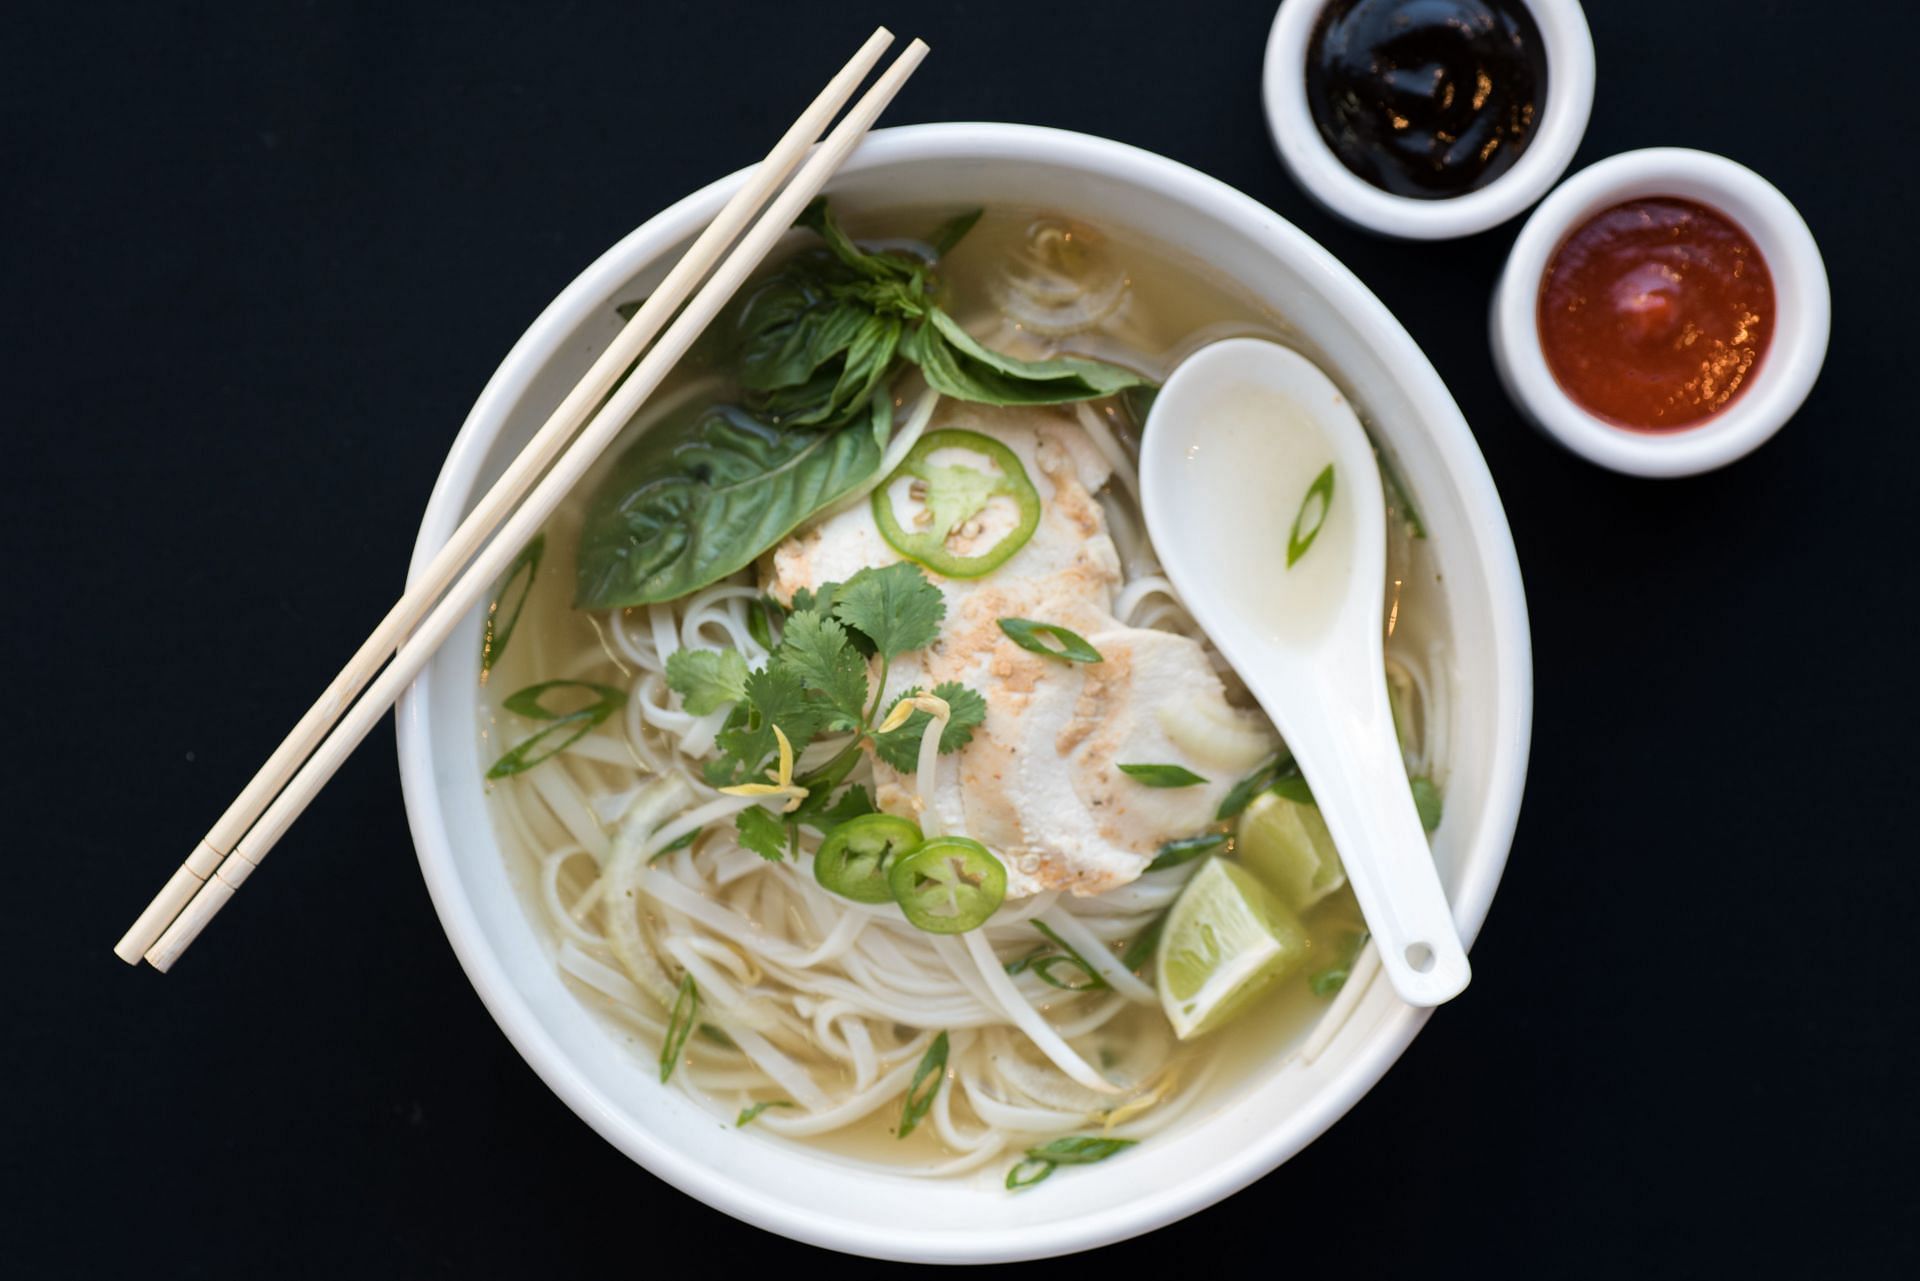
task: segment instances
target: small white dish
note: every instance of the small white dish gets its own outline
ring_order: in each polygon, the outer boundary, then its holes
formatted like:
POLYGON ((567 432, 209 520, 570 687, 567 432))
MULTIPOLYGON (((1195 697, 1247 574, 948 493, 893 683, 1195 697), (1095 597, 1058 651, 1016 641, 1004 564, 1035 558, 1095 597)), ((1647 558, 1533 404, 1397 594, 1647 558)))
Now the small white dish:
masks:
POLYGON ((1350 170, 1327 144, 1313 118, 1306 91, 1307 49, 1321 14, 1332 0, 1288 0, 1280 6, 1268 41, 1263 74, 1263 100, 1269 127, 1285 167, 1307 194, 1331 213, 1377 235, 1414 240, 1443 240, 1475 235, 1512 219, 1546 194, 1565 171, 1586 131, 1595 94, 1595 53, 1590 32, 1579 0, 1524 0, 1544 39, 1547 67, 1547 93, 1536 132, 1512 168, 1479 190, 1443 199, 1416 199, 1385 191, 1350 170))
POLYGON ((1712 470, 1746 455, 1776 433, 1801 406, 1817 379, 1827 350, 1831 319, 1830 289, 1822 257, 1805 220, 1778 189, 1747 167, 1709 152, 1659 147, 1620 154, 1594 164, 1567 181, 1536 210, 1515 242, 1493 296, 1491 338, 1496 367, 1513 401, 1534 424, 1571 451, 1617 472, 1648 477, 1678 477, 1712 470), (1537 301, 1550 260, 1569 234, 1598 213, 1627 201, 1660 196, 1689 200, 1723 213, 1747 233, 1765 260, 1774 284, 1775 324, 1772 338, 1745 390, 1722 411, 1694 426, 1655 432, 1627 429, 1586 411, 1563 390, 1547 363, 1540 336, 1537 301))

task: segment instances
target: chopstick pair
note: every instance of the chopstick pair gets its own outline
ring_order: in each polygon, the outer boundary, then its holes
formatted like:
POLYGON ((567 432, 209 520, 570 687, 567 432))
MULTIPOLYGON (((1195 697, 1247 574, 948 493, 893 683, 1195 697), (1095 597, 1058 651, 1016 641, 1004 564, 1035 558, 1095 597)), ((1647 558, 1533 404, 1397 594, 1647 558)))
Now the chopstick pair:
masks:
POLYGON ((131 965, 143 958, 163 973, 183 954, 511 562, 848 157, 929 50, 915 39, 817 147, 812 146, 894 39, 880 27, 791 127, 468 516, 115 946, 116 955, 131 965), (630 365, 633 374, 613 390, 630 365))

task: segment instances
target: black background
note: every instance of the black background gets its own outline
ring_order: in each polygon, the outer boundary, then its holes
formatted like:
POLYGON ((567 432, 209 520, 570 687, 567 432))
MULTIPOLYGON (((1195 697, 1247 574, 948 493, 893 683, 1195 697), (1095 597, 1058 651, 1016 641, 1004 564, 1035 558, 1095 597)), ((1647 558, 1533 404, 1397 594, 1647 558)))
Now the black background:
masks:
POLYGON ((1605 0, 1591 5, 1601 89, 1579 164, 1634 146, 1680 143, 1731 154, 1774 179, 1803 210, 1828 256, 1837 316, 1825 375, 1799 419, 1761 452, 1713 476, 1660 484, 1617 477, 1560 453, 1520 424, 1492 377, 1483 311, 1514 227, 1452 245, 1385 244, 1333 223, 1286 180, 1265 137, 1256 84, 1272 3, 699 3, 8 6, 0 37, 0 288, 4 288, 5 820, 0 1237, 15 1275, 588 1275, 845 1265, 710 1212, 634 1167, 549 1095, 490 1022, 447 948, 416 873, 387 730, 363 747, 262 874, 171 977, 123 968, 108 951, 123 927, 397 592, 422 506, 451 437, 492 368, 547 300, 606 246, 674 197, 754 159, 877 20, 935 47, 887 120, 1006 119, 1102 133, 1180 159, 1253 194, 1330 247, 1377 290, 1433 358, 1473 425, 1510 511, 1530 595, 1539 680, 1532 777, 1508 876, 1474 955, 1476 979, 1350 1116, 1292 1162, 1229 1202, 1088 1263, 1127 1276, 1168 1276, 1229 1257, 1297 1276, 1376 1275, 1388 1269, 1664 1274, 1888 1267, 1916 1256, 1913 954, 1912 669, 1904 625, 1920 445, 1911 413, 1915 196, 1907 92, 1873 9, 1759 0, 1605 0))

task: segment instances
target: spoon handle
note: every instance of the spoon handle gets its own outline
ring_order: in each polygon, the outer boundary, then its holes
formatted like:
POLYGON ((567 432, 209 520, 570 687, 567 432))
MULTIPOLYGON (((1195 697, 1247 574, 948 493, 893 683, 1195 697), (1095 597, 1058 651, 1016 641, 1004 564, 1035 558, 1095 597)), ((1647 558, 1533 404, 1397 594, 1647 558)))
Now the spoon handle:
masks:
POLYGON ((1472 974, 1409 787, 1383 688, 1363 711, 1323 696, 1324 712, 1308 722, 1330 727, 1346 720, 1347 731, 1327 733, 1313 752, 1296 743, 1301 766, 1344 864, 1348 878, 1396 992, 1410 1005, 1425 1007, 1441 1004, 1462 992, 1472 974))

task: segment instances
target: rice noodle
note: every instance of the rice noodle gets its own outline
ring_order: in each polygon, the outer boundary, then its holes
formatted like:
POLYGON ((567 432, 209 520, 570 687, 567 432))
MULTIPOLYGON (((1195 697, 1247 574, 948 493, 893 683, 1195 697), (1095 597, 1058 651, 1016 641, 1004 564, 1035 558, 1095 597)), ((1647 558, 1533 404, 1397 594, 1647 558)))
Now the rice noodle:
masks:
MULTIPOLYGON (((1158 994, 1118 958, 1171 905, 1200 863, 1148 874, 1092 898, 1046 892, 1006 902, 986 925, 957 938, 915 930, 893 903, 857 904, 824 890, 812 875, 820 833, 803 827, 797 857, 771 863, 740 843, 735 821, 759 799, 721 794, 704 773, 732 706, 694 716, 666 681, 667 660, 682 650, 734 649, 752 669, 764 662, 780 619, 756 616, 762 585, 751 568, 675 601, 592 614, 576 646, 555 645, 536 625, 514 647, 541 677, 614 683, 629 695, 620 715, 531 770, 491 785, 502 834, 528 855, 529 902, 551 928, 555 963, 571 992, 657 1048, 683 975, 692 975, 700 996, 699 1027, 675 1068, 674 1083, 727 1123, 753 1101, 792 1104, 760 1112, 753 1128, 795 1140, 872 1126, 897 1108, 937 1033, 949 1036, 946 1078, 921 1125, 941 1153, 884 1168, 927 1178, 966 1173, 1049 1136, 1083 1130, 1139 1139, 1165 1128, 1204 1094, 1217 1057, 1183 1051, 1158 1013, 1158 994), (1036 921, 1081 956, 1102 982, 1077 991, 1055 988, 1031 968, 1010 976, 1006 966, 1043 948, 1036 921)), ((1027 287, 1020 318, 982 311, 963 325, 989 346, 1026 359, 1068 354, 1113 358, 1158 378, 1209 333, 1190 334, 1175 351, 1158 348, 1121 272, 1117 291, 1106 276, 1027 287)), ((1140 514, 1134 427, 1115 402, 1075 405, 1071 410, 1112 475, 1098 495, 1123 571, 1111 610, 1127 626, 1180 632, 1206 642, 1159 563, 1140 514)), ((1451 670, 1441 644, 1400 612, 1387 642, 1390 677, 1402 688, 1408 769, 1445 786, 1450 756, 1451 670)), ((853 507, 897 467, 938 413, 940 393, 908 383, 879 469, 838 506, 853 507)), ((944 834, 934 792, 954 763, 938 754, 946 711, 930 716, 916 759, 913 799, 926 837, 944 834)), ((1370 946, 1303 1053, 1324 1050, 1379 972, 1370 946)), ((801 774, 824 764, 854 740, 839 732, 814 738, 794 765, 801 774)), ((1390 538, 1395 576, 1410 582, 1423 561, 1397 524, 1390 538)), ((864 757, 847 781, 871 787, 873 770, 864 757)))

